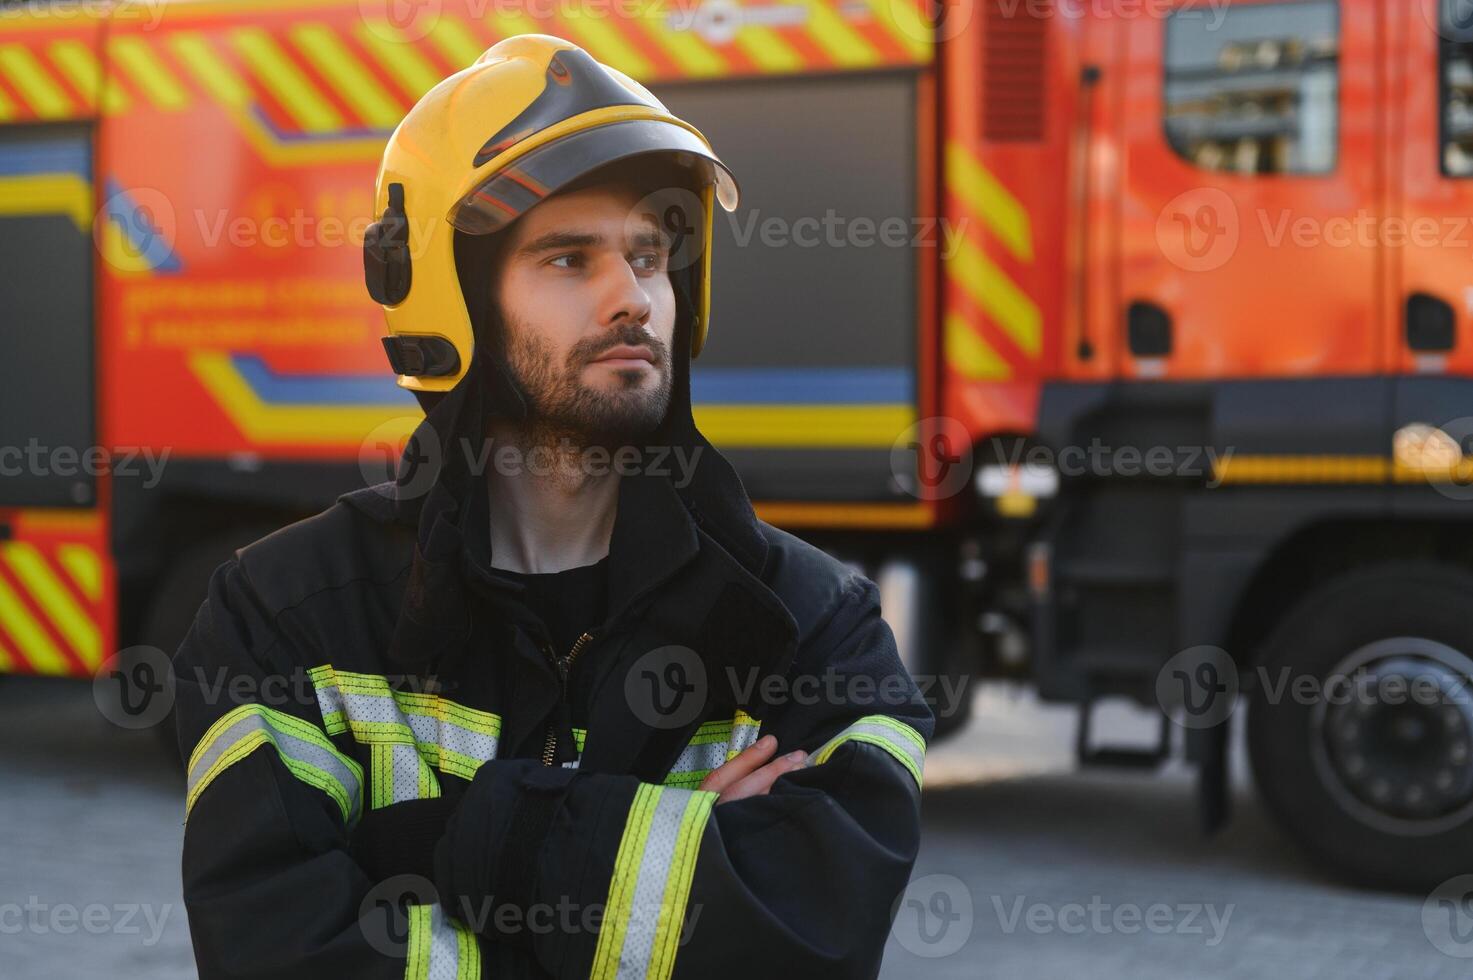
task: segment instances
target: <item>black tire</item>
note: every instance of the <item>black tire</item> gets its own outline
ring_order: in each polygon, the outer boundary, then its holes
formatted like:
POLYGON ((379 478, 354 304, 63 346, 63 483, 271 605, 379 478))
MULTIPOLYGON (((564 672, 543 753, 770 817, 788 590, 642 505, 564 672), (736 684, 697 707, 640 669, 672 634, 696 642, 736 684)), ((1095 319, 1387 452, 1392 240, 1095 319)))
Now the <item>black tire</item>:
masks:
MULTIPOLYGON (((172 659, 192 625, 205 596, 211 574, 239 548, 256 540, 276 529, 274 525, 253 523, 241 525, 213 534, 175 554, 151 594, 136 643, 156 647, 172 659)), ((173 715, 171 711, 167 718, 150 729, 182 769, 185 760, 180 759, 173 715)))
POLYGON ((1369 886, 1426 891, 1457 874, 1473 872, 1473 794, 1473 766, 1467 744, 1468 713, 1464 702, 1448 707, 1443 695, 1413 703, 1375 694, 1390 677, 1451 677, 1438 664, 1446 660, 1462 676, 1461 697, 1468 697, 1467 657, 1473 653, 1473 574, 1459 567, 1427 561, 1405 561, 1356 569, 1313 590, 1283 618, 1264 646, 1250 689, 1247 745, 1255 782, 1269 810, 1310 855, 1338 875, 1369 886), (1294 677, 1314 677, 1316 691, 1330 691, 1330 696, 1292 697, 1294 677), (1350 686, 1324 686, 1333 674, 1359 680, 1367 695, 1350 686))

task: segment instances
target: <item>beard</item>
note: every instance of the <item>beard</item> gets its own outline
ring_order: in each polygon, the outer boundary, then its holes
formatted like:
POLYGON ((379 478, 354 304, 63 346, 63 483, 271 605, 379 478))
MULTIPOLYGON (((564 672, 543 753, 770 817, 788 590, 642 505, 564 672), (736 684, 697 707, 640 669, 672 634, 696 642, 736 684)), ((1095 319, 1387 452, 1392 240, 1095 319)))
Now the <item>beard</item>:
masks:
POLYGON ((658 427, 667 412, 672 386, 668 346, 641 327, 632 323, 574 344, 560 364, 549 341, 519 323, 508 323, 503 335, 506 339, 506 363, 527 404, 529 442, 548 445, 565 437, 580 446, 598 446, 613 449, 648 435, 658 427), (647 345, 653 354, 656 382, 652 387, 645 381, 643 369, 614 372, 608 387, 592 387, 582 382, 583 369, 602 353, 620 344, 647 345))

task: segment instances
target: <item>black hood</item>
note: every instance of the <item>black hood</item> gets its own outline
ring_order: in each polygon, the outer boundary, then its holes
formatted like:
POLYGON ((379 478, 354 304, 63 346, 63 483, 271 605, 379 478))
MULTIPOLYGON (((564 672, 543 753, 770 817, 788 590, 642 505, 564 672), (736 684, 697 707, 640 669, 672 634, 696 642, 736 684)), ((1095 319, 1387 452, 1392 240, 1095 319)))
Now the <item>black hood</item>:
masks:
MULTIPOLYGON (((397 659, 418 672, 434 669, 442 653, 458 645, 470 627, 466 607, 465 554, 468 546, 489 565, 490 545, 484 522, 473 512, 485 498, 486 478, 472 463, 484 458, 481 441, 489 414, 507 412, 509 379, 492 344, 477 343, 473 363, 458 383, 434 403, 408 440, 389 490, 396 522, 416 528, 414 559, 392 647, 397 659)), ((768 545, 735 468, 699 433, 693 417, 690 392, 690 325, 693 319, 687 284, 676 274, 677 326, 671 355, 672 369, 670 402, 662 422, 640 442, 640 460, 634 475, 621 476, 610 573, 615 586, 640 580, 638 565, 652 538, 690 533, 670 520, 668 499, 677 498, 694 525, 716 542, 756 580, 762 580, 768 545), (676 449, 695 463, 685 471, 670 462, 676 449)))

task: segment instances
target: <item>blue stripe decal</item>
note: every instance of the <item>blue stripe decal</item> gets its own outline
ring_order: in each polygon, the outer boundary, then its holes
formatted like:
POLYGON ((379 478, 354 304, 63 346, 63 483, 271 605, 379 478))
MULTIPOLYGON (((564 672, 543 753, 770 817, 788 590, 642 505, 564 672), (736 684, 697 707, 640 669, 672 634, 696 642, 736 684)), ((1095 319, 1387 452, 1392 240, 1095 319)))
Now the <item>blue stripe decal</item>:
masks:
POLYGON ((0 148, 0 176, 69 173, 90 180, 91 173, 89 144, 83 139, 59 141, 18 142, 0 148))
POLYGON ((697 366, 692 371, 692 401, 697 404, 890 404, 914 402, 914 385, 910 368, 900 367, 704 368, 697 366))
POLYGON ((154 217, 149 208, 137 205, 116 178, 108 177, 105 181, 106 200, 104 206, 108 220, 116 224, 127 241, 127 247, 134 256, 140 256, 152 271, 164 273, 180 273, 184 266, 160 227, 156 226, 154 217))
MULTIPOLYGON (((692 377, 693 399, 697 404, 863 405, 906 404, 913 400, 913 385, 909 369, 898 368, 699 368, 692 377)), ((257 354, 232 354, 233 365, 260 399, 268 404, 415 405, 412 394, 398 387, 390 374, 277 374, 257 354)))
POLYGON ((391 405, 418 408, 412 392, 398 386, 386 367, 383 373, 365 374, 277 374, 256 354, 232 354, 232 363, 245 381, 262 401, 271 404, 317 405, 391 405))
POLYGON ((259 104, 253 104, 250 111, 252 115, 270 134, 272 138, 284 144, 297 143, 325 143, 337 141, 365 139, 373 138, 387 140, 394 130, 363 127, 344 128, 322 133, 284 133, 271 119, 259 104))

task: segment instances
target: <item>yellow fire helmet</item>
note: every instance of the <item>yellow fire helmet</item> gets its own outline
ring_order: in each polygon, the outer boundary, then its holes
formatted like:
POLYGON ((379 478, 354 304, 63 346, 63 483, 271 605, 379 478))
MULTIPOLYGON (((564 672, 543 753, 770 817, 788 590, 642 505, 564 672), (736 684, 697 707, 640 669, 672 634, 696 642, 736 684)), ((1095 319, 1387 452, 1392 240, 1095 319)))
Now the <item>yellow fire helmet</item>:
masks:
POLYGON ((499 231, 547 196, 603 165, 642 154, 661 153, 693 173, 702 211, 699 254, 692 257, 691 301, 695 309, 690 348, 692 358, 701 351, 709 326, 710 260, 713 199, 729 212, 737 206, 739 190, 734 178, 699 131, 674 115, 640 83, 596 61, 578 46, 553 36, 530 34, 506 38, 485 51, 474 64, 444 79, 420 99, 390 136, 377 177, 375 213, 380 217, 364 234, 365 279, 370 295, 384 307, 388 334, 382 341, 400 386, 418 393, 450 391, 471 366, 475 335, 456 271, 454 231, 481 236, 499 231))

